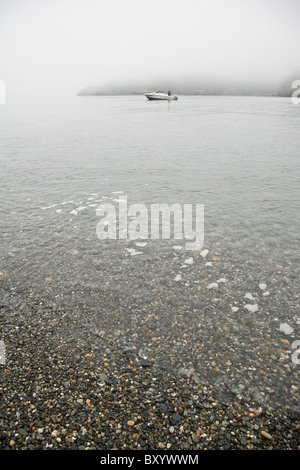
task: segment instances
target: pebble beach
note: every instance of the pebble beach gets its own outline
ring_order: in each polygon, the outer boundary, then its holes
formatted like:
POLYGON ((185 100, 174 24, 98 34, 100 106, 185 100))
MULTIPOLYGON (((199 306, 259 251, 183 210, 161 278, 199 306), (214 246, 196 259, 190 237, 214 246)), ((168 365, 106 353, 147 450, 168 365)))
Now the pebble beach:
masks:
MULTIPOLYGON (((1 322, 6 351, 6 364, 1 366, 1 449, 23 450, 46 449, 102 450, 216 450, 299 449, 300 426, 299 415, 299 367, 291 359, 293 341, 300 336, 299 324, 295 322, 291 331, 280 327, 285 320, 270 315, 275 301, 268 288, 276 289, 276 275, 268 286, 253 278, 250 293, 242 290, 243 276, 221 249, 185 253, 184 246, 169 242, 116 241, 101 241, 101 260, 87 252, 62 254, 62 263, 54 270, 49 267, 38 274, 38 281, 18 275, 7 276, 2 271, 0 279, 3 294, 1 302, 1 322)), ((32 266, 34 272, 39 266, 32 266)))

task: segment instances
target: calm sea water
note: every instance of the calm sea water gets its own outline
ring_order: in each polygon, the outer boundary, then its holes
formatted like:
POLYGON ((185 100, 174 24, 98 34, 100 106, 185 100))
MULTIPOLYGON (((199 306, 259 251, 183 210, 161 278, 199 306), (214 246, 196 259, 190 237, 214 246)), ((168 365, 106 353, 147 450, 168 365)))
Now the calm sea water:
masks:
MULTIPOLYGON (((25 285, 34 290, 47 291, 46 279, 53 278, 56 294, 62 286, 94 286, 101 273, 103 283, 107 282, 99 264, 103 246, 96 236, 96 206, 103 202, 111 202, 120 194, 127 195, 129 204, 176 203, 205 204, 205 245, 210 254, 205 261, 219 264, 218 271, 204 279, 212 282, 221 277, 227 280, 226 291, 218 296, 227 302, 227 309, 237 305, 241 315, 249 315, 243 309, 243 295, 250 292, 263 313, 250 315, 259 330, 271 318, 273 322, 268 338, 278 338, 277 355, 280 348, 280 324, 287 323, 295 330, 288 342, 299 340, 299 244, 300 106, 294 106, 288 98, 180 96, 178 102, 149 102, 142 96, 122 96, 118 97, 61 97, 8 99, 6 105, 0 107, 0 145, 1 237, 0 270, 15 288, 25 285), (266 283, 266 296, 259 299, 259 283, 266 283)), ((129 257, 137 276, 123 288, 133 295, 134 281, 147 269, 138 256, 129 257)), ((291 368, 291 377, 298 373, 300 366, 291 362, 291 347, 282 363, 291 368)), ((193 281, 190 277, 186 283, 176 284, 177 294, 184 294, 193 281)), ((119 291, 130 267, 129 263, 124 272, 115 277, 119 291)), ((158 275, 153 271, 147 273, 148 291, 158 275)), ((148 254, 149 261, 162 248, 158 242, 148 254)), ((123 262, 121 257, 111 262, 115 269, 123 262)))
MULTIPOLYGON (((12 99, 0 109, 1 167, 0 179, 2 223, 12 245, 16 235, 28 221, 28 217, 45 216, 41 207, 74 199, 74 204, 92 194, 109 197, 117 190, 128 196, 128 203, 196 203, 205 205, 206 244, 214 243, 210 231, 225 244, 239 242, 239 251, 263 250, 267 265, 273 257, 280 257, 284 250, 289 252, 290 262, 296 267, 300 224, 299 217, 299 191, 300 107, 293 105, 289 99, 236 97, 182 97, 176 102, 149 102, 141 96, 123 97, 69 97, 12 99)), ((60 223, 64 220, 54 210, 45 217, 60 223)), ((27 244, 26 236, 22 235, 22 243, 27 244)))

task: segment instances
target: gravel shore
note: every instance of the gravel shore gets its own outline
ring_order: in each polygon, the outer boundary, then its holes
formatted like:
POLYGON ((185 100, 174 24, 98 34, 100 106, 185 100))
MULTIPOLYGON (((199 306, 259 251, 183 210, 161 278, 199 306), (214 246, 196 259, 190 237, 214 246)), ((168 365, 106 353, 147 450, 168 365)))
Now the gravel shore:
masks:
MULTIPOLYGON (((102 273, 110 282, 97 283, 87 271, 79 283, 81 265, 78 256, 65 259, 60 271, 56 264, 55 274, 36 273, 40 281, 2 274, 0 279, 2 291, 0 323, 6 350, 6 365, 1 365, 0 448, 4 450, 72 449, 77 450, 216 450, 300 449, 300 426, 298 402, 298 382, 299 366, 292 363, 289 354, 292 338, 280 332, 275 317, 263 313, 270 310, 270 297, 260 295, 259 312, 244 312, 240 317, 230 306, 239 304, 231 301, 237 293, 233 276, 225 266, 217 269, 218 279, 206 264, 209 260, 197 252, 189 257, 167 246, 159 250, 156 258, 146 254, 134 257, 122 245, 116 250, 103 250, 101 262, 94 259, 92 264, 93 273, 102 273), (201 284, 195 283, 195 264, 198 268, 203 266, 201 284), (66 282, 65 271, 71 272, 66 282), (88 275, 89 283, 83 281, 88 275)), ((261 294, 257 284, 255 297, 261 294)), ((213 261, 216 265, 219 259, 217 253, 213 261)))
POLYGON ((71 97, 24 97, 10 100, 0 117, 1 165, 0 302, 0 450, 51 450, 54 459, 58 450, 96 450, 93 455, 103 452, 229 450, 300 450, 300 325, 299 186, 299 110, 287 99, 267 97, 184 96, 176 105, 152 104, 139 96, 71 97), (197 241, 197 250, 193 250, 186 242, 197 241))

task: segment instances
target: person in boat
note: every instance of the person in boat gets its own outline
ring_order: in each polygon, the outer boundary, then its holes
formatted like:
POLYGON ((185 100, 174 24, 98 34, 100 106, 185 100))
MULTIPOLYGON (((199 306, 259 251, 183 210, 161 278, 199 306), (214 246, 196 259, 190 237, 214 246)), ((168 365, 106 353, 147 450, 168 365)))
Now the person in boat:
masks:
POLYGON ((171 91, 169 89, 168 94, 168 96, 171 96, 171 91))

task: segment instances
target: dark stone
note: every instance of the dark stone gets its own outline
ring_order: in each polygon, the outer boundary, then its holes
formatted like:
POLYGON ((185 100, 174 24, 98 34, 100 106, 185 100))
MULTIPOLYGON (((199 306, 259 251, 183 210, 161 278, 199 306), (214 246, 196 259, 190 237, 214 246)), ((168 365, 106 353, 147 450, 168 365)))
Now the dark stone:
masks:
POLYGON ((172 420, 173 422, 177 422, 181 421, 182 417, 182 416, 177 413, 174 413, 172 416, 172 420))
POLYGON ((141 366, 144 367, 150 367, 151 365, 151 363, 150 362, 146 360, 142 360, 141 362, 141 366))
POLYGON ((160 408, 161 412, 166 413, 168 410, 168 406, 166 404, 162 403, 160 406, 160 408))

